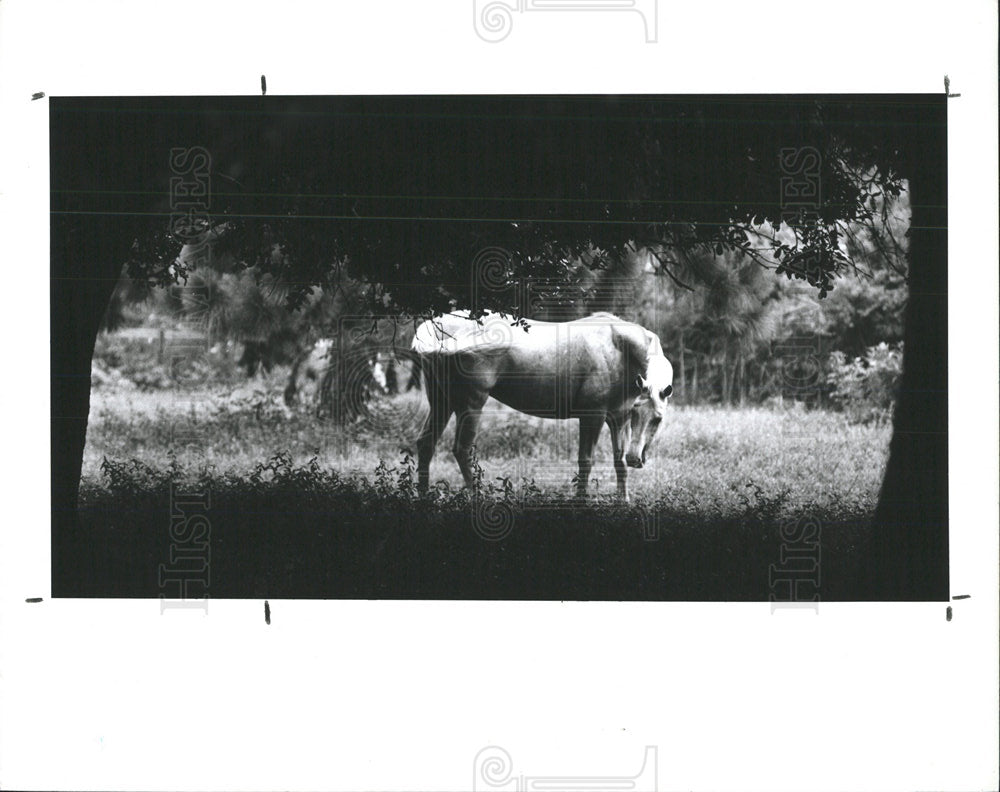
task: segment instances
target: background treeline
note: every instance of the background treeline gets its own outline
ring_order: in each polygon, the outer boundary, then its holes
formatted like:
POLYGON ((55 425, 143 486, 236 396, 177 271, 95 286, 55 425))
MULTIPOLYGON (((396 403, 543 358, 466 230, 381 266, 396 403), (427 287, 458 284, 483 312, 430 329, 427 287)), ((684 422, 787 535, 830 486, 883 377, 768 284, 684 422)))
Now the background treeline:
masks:
MULTIPOLYGON (((524 313, 538 319, 564 320, 606 310, 655 330, 675 368, 676 403, 736 406, 777 403, 846 410, 853 420, 887 420, 901 369, 904 308, 907 294, 906 233, 909 223, 908 193, 878 206, 873 223, 848 225, 845 252, 852 265, 824 298, 804 280, 775 275, 776 262, 765 253, 755 256, 704 248, 677 254, 670 250, 638 251, 615 259, 596 249, 566 264, 563 277, 522 285, 524 313), (811 374, 800 370, 803 366, 819 367, 811 374)), ((203 335, 208 355, 172 356, 159 345, 133 344, 128 355, 114 336, 99 339, 95 367, 95 385, 127 378, 140 387, 169 387, 186 382, 231 381, 292 364, 319 339, 337 335, 339 353, 357 355, 386 349, 404 354, 412 337, 413 319, 374 321, 371 286, 340 271, 293 312, 286 307, 286 288, 271 275, 214 262, 212 266, 194 266, 185 283, 145 291, 123 276, 106 315, 105 329, 139 328, 194 329, 203 335)), ((763 225, 759 230, 761 238, 789 233, 763 225)))

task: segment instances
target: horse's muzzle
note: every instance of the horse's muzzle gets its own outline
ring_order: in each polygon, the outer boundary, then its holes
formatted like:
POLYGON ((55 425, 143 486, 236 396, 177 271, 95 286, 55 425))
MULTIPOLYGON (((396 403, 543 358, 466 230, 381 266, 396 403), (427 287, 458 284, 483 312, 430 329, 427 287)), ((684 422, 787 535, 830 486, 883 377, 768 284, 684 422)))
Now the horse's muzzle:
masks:
POLYGON ((639 469, 643 467, 643 462, 639 455, 631 453, 626 453, 626 464, 630 467, 639 469))

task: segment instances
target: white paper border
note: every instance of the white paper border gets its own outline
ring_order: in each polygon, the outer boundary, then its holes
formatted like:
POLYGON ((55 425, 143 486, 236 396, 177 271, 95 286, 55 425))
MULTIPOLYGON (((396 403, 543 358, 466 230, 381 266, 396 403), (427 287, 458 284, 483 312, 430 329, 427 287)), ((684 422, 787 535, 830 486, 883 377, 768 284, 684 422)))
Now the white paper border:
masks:
POLYGON ((33 2, 8 0, 0 5, 0 84, 3 125, 0 219, 10 295, 5 302, 4 491, 7 508, 0 539, 0 784, 3 788, 194 789, 471 789, 474 756, 486 745, 503 746, 524 775, 615 776, 637 771, 646 744, 658 746, 658 789, 984 789, 997 787, 997 173, 996 6, 970 2, 924 7, 898 2, 805 6, 774 3, 659 4, 658 44, 646 44, 636 13, 523 13, 503 43, 485 44, 473 29, 473 2, 340 4, 33 2), (973 596, 953 603, 954 619, 946 623, 944 604, 823 605, 820 611, 770 613, 767 604, 272 602, 272 625, 266 626, 260 601, 212 601, 209 614, 160 614, 157 601, 49 600, 47 101, 30 95, 256 94, 263 73, 270 93, 460 93, 935 92, 947 72, 961 97, 949 103, 950 252, 951 592, 973 596))

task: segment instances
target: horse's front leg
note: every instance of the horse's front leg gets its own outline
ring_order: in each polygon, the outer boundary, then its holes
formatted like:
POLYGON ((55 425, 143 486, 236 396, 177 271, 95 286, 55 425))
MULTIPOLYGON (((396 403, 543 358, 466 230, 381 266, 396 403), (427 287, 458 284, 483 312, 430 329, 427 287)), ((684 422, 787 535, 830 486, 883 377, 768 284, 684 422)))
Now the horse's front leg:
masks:
POLYGON ((627 481, 628 469, 624 458, 627 441, 626 435, 628 428, 627 415, 623 418, 609 416, 607 420, 612 442, 613 458, 617 481, 617 489, 618 497, 625 502, 629 502, 629 497, 627 481))
POLYGON ((604 421, 604 415, 580 417, 580 424, 579 447, 578 462, 579 466, 577 482, 577 496, 584 499, 587 494, 588 484, 593 462, 593 455, 604 421))

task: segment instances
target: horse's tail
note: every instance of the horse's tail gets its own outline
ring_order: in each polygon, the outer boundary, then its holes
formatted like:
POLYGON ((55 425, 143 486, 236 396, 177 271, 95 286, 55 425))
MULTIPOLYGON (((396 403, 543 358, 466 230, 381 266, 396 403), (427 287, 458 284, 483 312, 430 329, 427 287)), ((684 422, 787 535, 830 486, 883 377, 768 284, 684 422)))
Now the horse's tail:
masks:
POLYGON ((400 358, 406 360, 408 363, 407 371, 409 372, 404 390, 406 392, 416 389, 420 389, 423 381, 421 370, 420 355, 410 350, 400 350, 400 358))
POLYGON ((418 326, 411 344, 411 350, 416 360, 420 378, 423 382, 425 393, 432 409, 444 399, 446 404, 447 396, 446 390, 448 379, 447 368, 449 356, 445 350, 443 342, 448 337, 439 321, 427 320, 418 326))
POLYGON ((416 353, 415 358, 414 373, 419 385, 422 384, 429 403, 432 408, 443 400, 448 400, 446 391, 449 378, 447 370, 450 356, 437 352, 435 353, 416 353))

